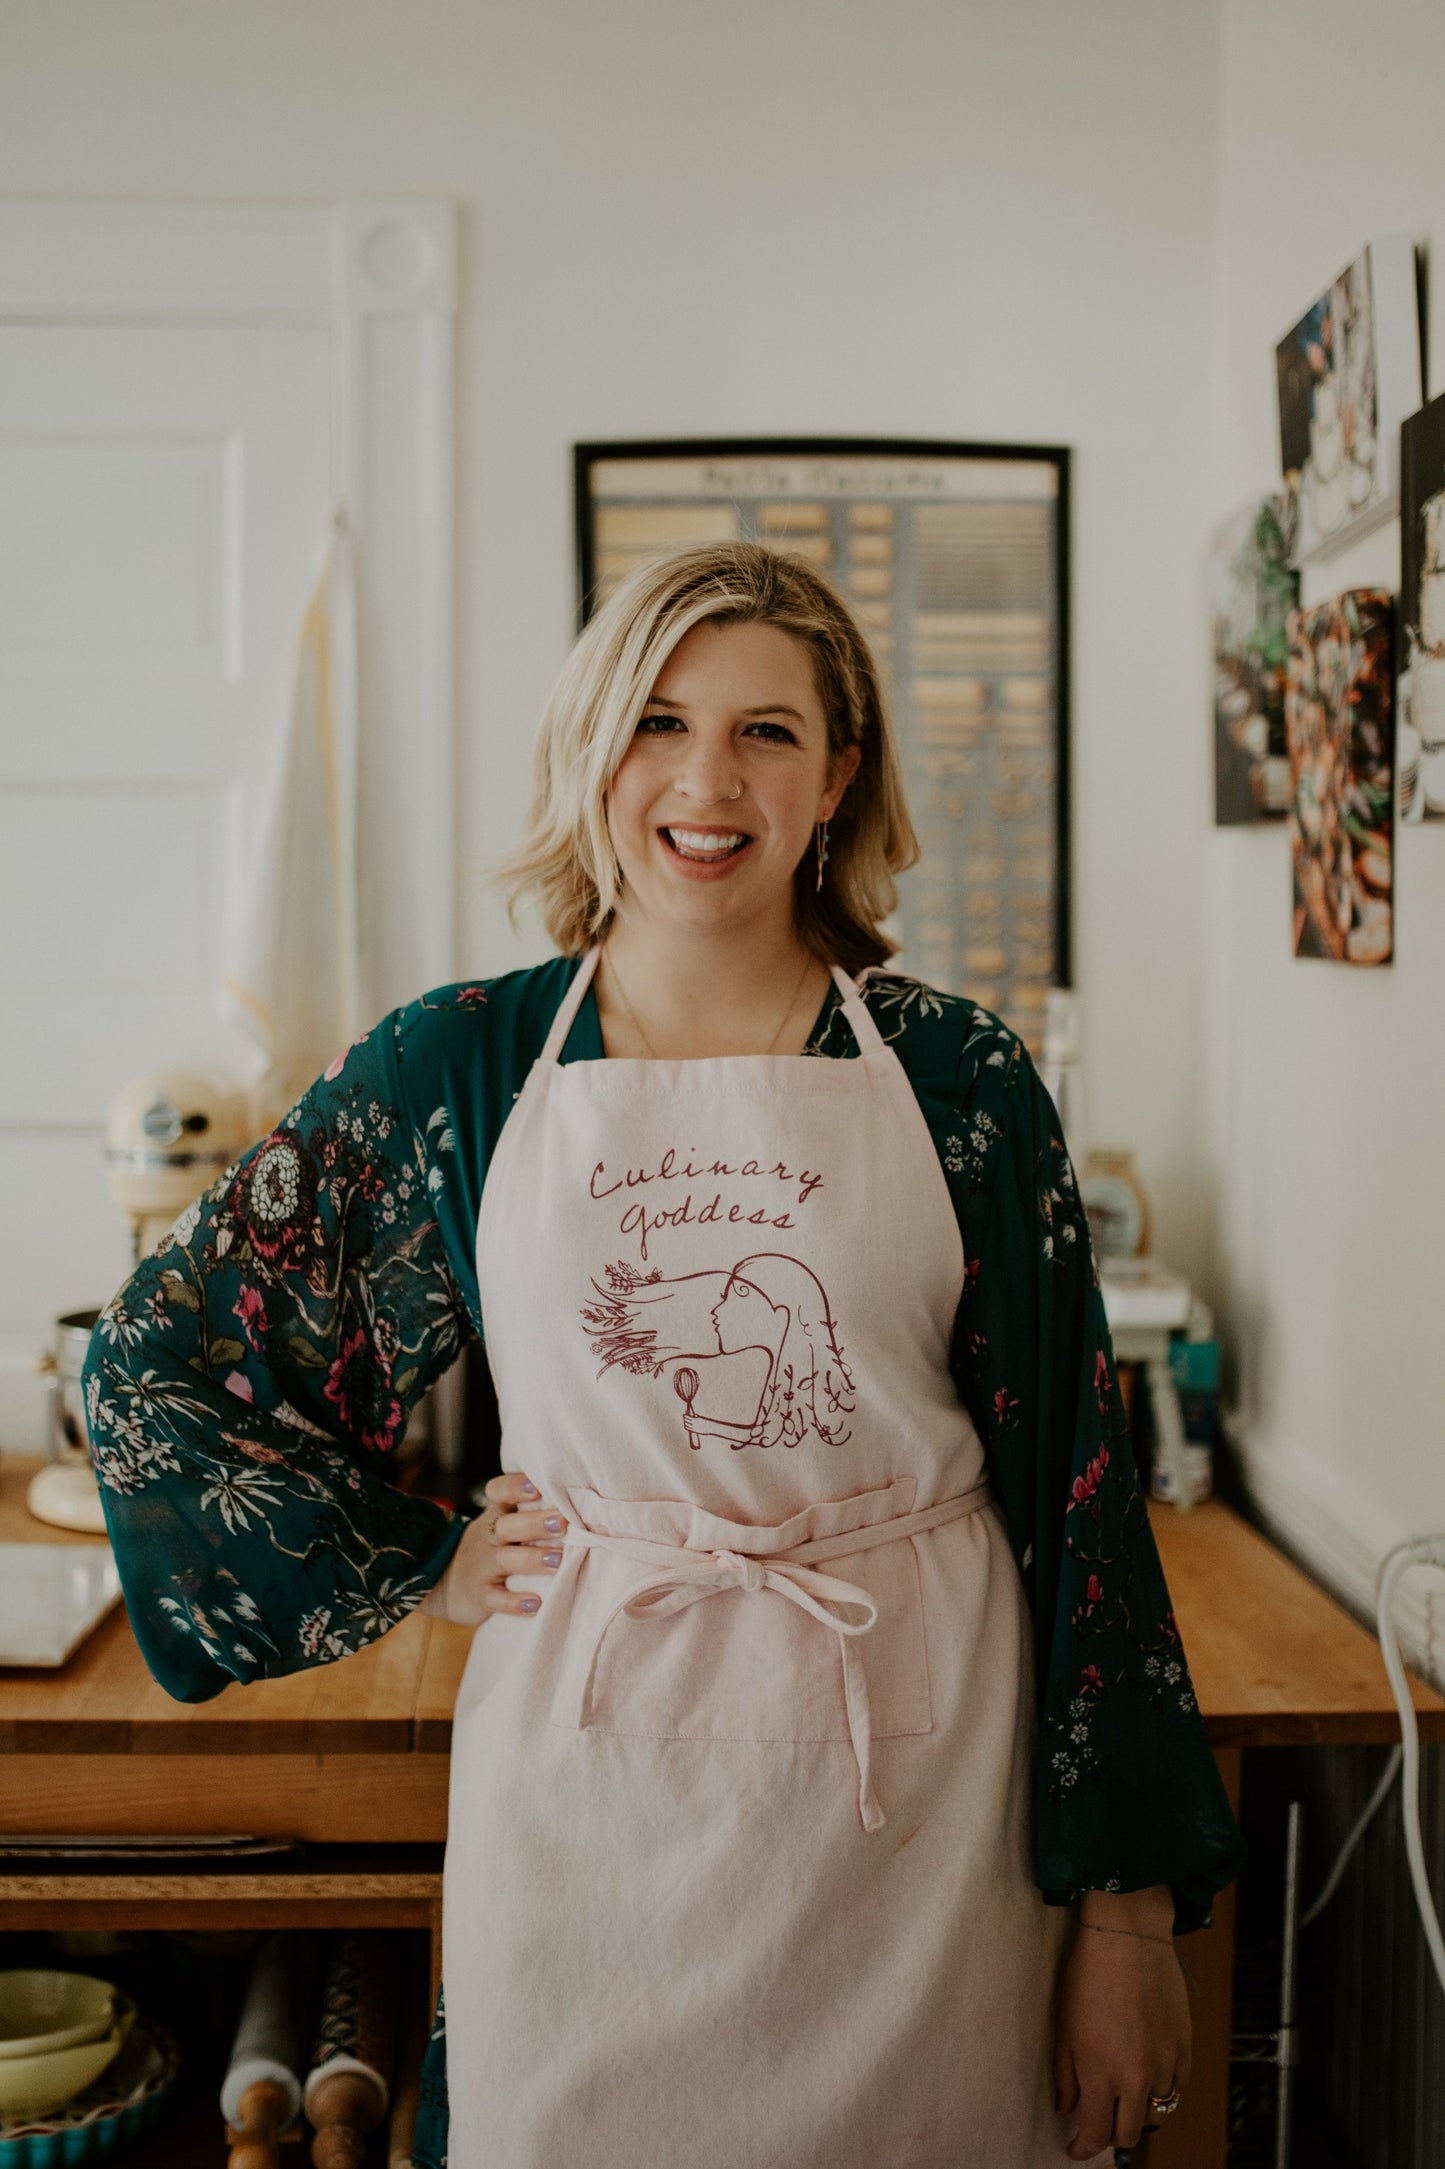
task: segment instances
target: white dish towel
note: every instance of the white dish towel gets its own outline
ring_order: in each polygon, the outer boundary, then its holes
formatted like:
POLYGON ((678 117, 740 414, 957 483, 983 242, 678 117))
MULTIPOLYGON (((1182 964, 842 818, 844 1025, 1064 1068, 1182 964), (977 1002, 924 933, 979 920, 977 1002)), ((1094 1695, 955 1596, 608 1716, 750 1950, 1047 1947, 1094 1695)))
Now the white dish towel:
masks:
POLYGON ((357 858, 358 734, 356 593, 352 551, 344 515, 339 509, 332 516, 317 576, 298 633, 288 713, 255 828, 222 988, 223 1008, 243 1041, 246 1078, 258 1122, 271 1121, 355 1038, 362 1025, 357 858))

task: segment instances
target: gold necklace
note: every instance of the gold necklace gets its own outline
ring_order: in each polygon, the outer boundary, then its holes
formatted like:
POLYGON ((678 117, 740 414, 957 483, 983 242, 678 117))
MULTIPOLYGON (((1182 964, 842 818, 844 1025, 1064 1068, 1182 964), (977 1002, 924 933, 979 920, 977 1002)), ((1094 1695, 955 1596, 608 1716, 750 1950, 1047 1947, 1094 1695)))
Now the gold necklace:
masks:
MULTIPOLYGON (((614 962, 608 959, 609 974, 627 1016, 650 1057, 656 1060, 663 1059, 650 1041, 626 992, 614 962)), ((790 995, 789 1001, 773 1036, 764 1052, 764 1056, 771 1055, 792 1015, 814 959, 809 953, 804 959, 803 967, 790 995)))

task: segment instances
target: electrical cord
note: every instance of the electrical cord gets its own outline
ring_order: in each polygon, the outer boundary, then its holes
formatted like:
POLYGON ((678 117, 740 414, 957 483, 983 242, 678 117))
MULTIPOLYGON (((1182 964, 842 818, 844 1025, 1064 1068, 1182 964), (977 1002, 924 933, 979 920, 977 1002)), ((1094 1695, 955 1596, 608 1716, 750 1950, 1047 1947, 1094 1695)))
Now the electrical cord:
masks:
POLYGON ((1401 1725, 1402 1814, 1408 1863, 1423 1928, 1439 1983, 1445 1991, 1445 1942, 1427 1874, 1420 1820, 1418 1726, 1403 1667, 1393 1615, 1394 1590, 1402 1575, 1413 1565, 1445 1566, 1445 1538, 1412 1541, 1395 1547, 1383 1560, 1378 1588, 1377 1619, 1380 1645, 1401 1725))
POLYGON ((1393 1749, 1374 1791, 1343 1843, 1320 1892, 1300 1920, 1301 1930, 1315 1922, 1333 1898, 1357 1847, 1388 1794, 1398 1773, 1402 1778, 1402 1817, 1412 1884, 1430 1952, 1441 1986, 1445 1989, 1445 1946, 1425 1864, 1419 1805, 1419 1747, 1417 1722, 1404 1673, 1393 1616, 1394 1590, 1401 1576, 1413 1565, 1445 1566, 1445 1539, 1425 1539, 1396 1546, 1382 1562, 1377 1595, 1377 1625, 1382 1654, 1401 1723, 1402 1743, 1393 1749))
POLYGON ((1404 1750, 1398 1745, 1392 1749, 1381 1777, 1367 1804, 1344 1841, 1328 1876, 1318 1895, 1299 1921, 1301 1929, 1310 1925, 1324 1910, 1336 1892, 1351 1858, 1366 1830, 1386 1798, 1401 1765, 1404 1750))

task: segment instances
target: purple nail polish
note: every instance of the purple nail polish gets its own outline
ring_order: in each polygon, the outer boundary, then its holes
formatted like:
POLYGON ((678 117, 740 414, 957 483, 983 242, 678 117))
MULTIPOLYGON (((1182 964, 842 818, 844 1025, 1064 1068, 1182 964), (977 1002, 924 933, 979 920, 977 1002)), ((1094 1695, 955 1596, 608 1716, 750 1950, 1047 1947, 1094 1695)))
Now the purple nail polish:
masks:
POLYGON ((561 1550, 550 1550, 543 1553, 544 1563, 549 1567, 556 1567, 560 1565, 562 1558, 561 1550))
POLYGON ((539 1609, 541 1601, 540 1597, 535 1594, 524 1596, 521 1602, 521 1610, 525 1613, 534 1613, 539 1609))
POLYGON ((550 1515, 544 1519, 544 1530, 550 1533, 560 1533, 562 1524, 560 1515, 550 1515))
POLYGON ((535 1497, 539 1495, 537 1488, 530 1480, 524 1478, 522 1487, 524 1496, 528 1496, 535 1497))

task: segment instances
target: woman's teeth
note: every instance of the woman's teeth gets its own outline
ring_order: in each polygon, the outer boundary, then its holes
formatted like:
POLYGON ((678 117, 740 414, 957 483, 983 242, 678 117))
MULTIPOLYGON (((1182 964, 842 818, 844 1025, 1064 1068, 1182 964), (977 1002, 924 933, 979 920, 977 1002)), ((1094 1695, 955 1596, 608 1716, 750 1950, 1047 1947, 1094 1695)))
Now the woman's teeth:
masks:
POLYGON ((752 839, 742 832, 699 832, 676 828, 665 828, 662 833, 674 850, 684 857, 700 860, 714 860, 731 855, 752 839))

